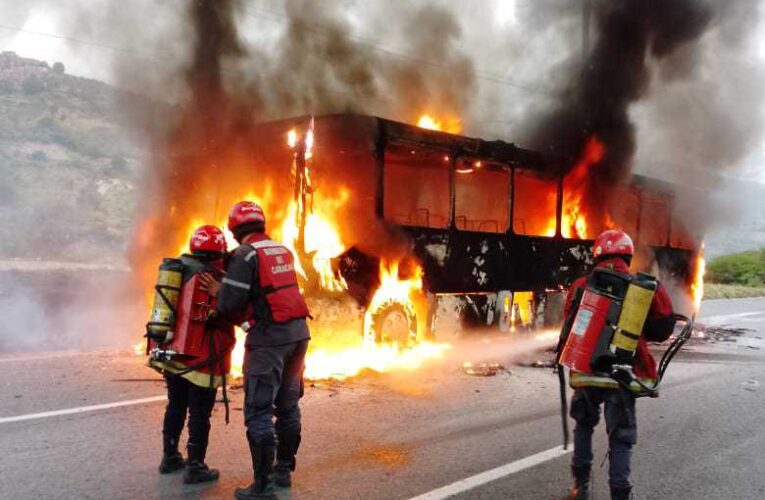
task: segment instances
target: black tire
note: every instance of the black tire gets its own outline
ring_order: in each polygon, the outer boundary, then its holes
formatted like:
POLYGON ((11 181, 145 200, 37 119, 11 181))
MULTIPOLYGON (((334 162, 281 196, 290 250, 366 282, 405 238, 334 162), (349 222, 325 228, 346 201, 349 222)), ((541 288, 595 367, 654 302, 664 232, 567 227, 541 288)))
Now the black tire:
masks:
POLYGON ((410 307, 398 302, 392 301, 382 306, 371 318, 371 331, 373 332, 375 343, 397 344, 400 348, 412 345, 417 342, 417 321, 416 314, 410 307))

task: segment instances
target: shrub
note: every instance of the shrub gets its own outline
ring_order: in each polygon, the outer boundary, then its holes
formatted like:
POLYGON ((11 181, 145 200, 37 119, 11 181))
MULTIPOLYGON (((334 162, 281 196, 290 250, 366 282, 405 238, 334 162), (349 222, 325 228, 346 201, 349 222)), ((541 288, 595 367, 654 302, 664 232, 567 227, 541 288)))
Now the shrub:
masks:
POLYGON ((760 250, 748 251, 719 257, 711 261, 707 267, 707 273, 706 278, 709 282, 727 284, 735 284, 755 287, 765 285, 765 249, 760 250))

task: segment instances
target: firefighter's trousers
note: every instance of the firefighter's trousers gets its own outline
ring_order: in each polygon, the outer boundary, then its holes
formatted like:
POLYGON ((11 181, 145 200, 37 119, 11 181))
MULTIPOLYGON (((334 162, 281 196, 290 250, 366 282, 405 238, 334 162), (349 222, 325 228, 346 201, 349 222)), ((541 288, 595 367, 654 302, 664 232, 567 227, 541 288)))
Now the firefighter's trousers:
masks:
POLYGON ((303 377, 308 339, 279 346, 248 346, 244 358, 244 380, 245 400, 244 414, 248 440, 257 445, 275 445, 275 435, 301 434, 301 417, 299 401, 303 394, 303 377))
POLYGON ((168 393, 168 403, 164 417, 163 430, 165 453, 172 452, 177 445, 188 411, 188 447, 189 459, 204 461, 210 430, 210 419, 216 396, 216 388, 201 387, 194 384, 181 376, 165 372, 165 377, 168 393))
POLYGON ((594 429, 600 418, 600 407, 603 403, 607 431, 609 439, 609 485, 618 488, 629 486, 631 450, 637 439, 637 429, 634 396, 624 389, 611 389, 588 387, 576 389, 572 398, 570 414, 576 422, 574 433, 574 450, 572 462, 573 466, 591 465, 593 461, 592 436, 594 429))

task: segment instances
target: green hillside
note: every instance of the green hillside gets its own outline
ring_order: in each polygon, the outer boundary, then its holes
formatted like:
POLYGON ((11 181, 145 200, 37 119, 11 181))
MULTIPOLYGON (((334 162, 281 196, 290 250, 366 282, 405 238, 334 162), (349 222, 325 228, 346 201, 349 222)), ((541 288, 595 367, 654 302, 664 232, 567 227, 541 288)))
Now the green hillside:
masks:
POLYGON ((121 253, 130 228, 134 202, 134 192, 142 152, 130 137, 126 124, 118 122, 115 101, 126 97, 102 82, 67 75, 63 64, 57 62, 51 66, 44 62, 22 58, 11 52, 2 52, 0 58, 0 198, 0 258, 50 258, 61 260, 109 259, 121 253))

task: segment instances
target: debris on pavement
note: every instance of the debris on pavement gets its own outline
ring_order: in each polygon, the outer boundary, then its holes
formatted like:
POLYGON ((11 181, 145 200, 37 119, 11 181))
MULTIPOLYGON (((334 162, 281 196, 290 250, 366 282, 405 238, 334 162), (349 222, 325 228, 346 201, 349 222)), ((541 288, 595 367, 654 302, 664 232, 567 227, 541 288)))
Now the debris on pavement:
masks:
POLYGON ((696 324, 694 330, 692 340, 695 340, 712 343, 719 342, 736 342, 737 338, 756 331, 748 328, 742 328, 727 326, 708 326, 701 324, 696 324))
POLYGON ((520 366, 534 368, 555 368, 555 363, 554 359, 538 359, 533 361, 521 362, 518 363, 520 366))
POLYGON ((756 392, 757 391, 759 386, 759 382, 754 379, 750 379, 743 383, 744 387, 744 391, 745 390, 752 392, 756 392))
POLYGON ((473 363, 468 361, 463 363, 462 369, 465 374, 476 376, 482 376, 486 377, 490 376, 494 376, 501 372, 512 373, 499 363, 473 363))

